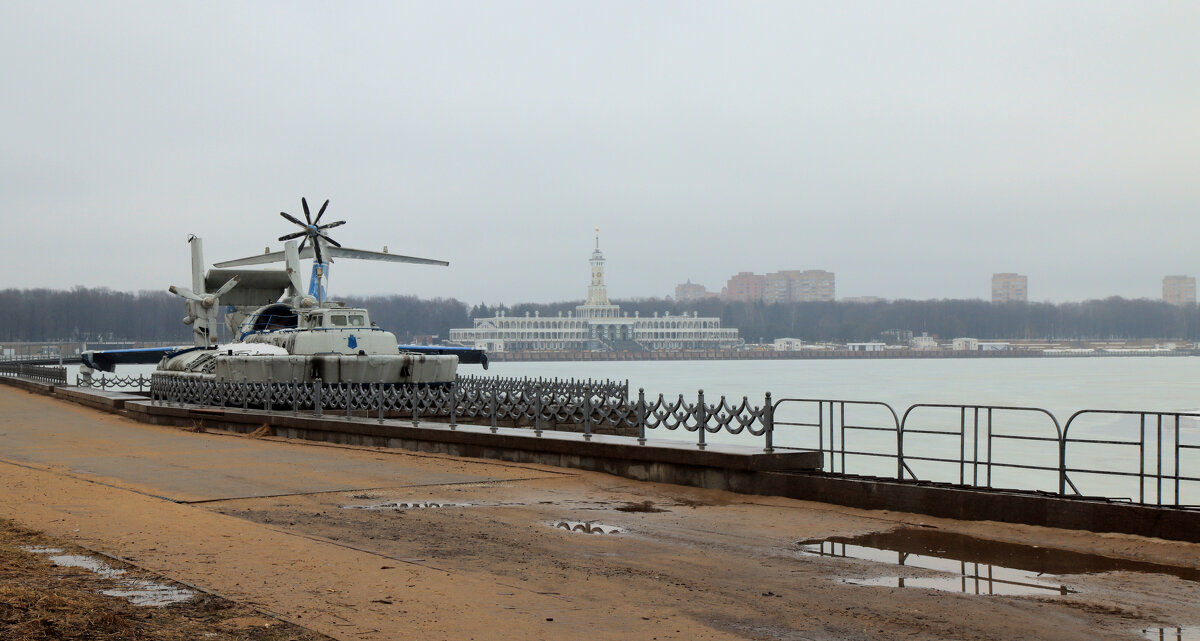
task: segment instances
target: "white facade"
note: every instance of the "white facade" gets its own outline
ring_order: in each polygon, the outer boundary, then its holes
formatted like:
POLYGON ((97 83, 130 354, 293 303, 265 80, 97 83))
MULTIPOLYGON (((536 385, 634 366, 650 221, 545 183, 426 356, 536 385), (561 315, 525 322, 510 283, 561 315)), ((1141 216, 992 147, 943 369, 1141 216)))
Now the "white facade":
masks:
POLYGON ((886 344, 881 342, 868 342, 866 343, 847 343, 846 346, 849 351, 856 352, 871 352, 884 351, 886 344))
POLYGON ((793 338, 778 338, 773 341, 773 346, 776 351, 800 351, 803 347, 803 342, 801 339, 793 338))
POLYGON ((611 304, 607 296, 604 280, 604 258, 598 246, 598 229, 597 243, 589 261, 591 275, 586 301, 566 316, 546 317, 535 316, 509 317, 500 312, 495 317, 474 319, 474 328, 450 329, 449 342, 491 352, 518 351, 621 351, 704 350, 732 349, 742 344, 736 328, 722 328, 720 318, 702 318, 694 315, 642 317, 621 312, 619 306, 611 304))
POLYGON ((955 338, 952 342, 952 349, 955 351, 977 351, 981 348, 978 339, 972 338, 955 338))
POLYGON ((919 350, 932 350, 939 349, 939 345, 936 337, 931 337, 926 334, 922 334, 922 336, 913 337, 910 342, 910 347, 919 350))

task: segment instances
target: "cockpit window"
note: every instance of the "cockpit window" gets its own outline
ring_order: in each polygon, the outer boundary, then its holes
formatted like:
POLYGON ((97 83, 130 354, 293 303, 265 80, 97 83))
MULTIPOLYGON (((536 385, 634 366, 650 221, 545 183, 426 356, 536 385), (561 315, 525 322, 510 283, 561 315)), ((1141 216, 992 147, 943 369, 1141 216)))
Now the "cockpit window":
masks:
POLYGON ((357 315, 349 315, 349 324, 352 326, 362 327, 364 324, 364 316, 355 314, 357 315))
POLYGON ((345 315, 341 314, 331 314, 329 317, 331 321, 331 325, 338 326, 345 326, 347 323, 347 319, 345 315))
POLYGON ((310 317, 310 327, 321 327, 323 320, 323 315, 314 315, 310 317))

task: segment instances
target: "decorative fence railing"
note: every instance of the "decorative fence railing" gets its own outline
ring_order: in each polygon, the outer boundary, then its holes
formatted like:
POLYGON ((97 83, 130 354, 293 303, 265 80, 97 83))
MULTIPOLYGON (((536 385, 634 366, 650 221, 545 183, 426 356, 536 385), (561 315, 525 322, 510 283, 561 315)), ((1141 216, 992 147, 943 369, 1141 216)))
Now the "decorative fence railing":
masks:
POLYGON ((596 396, 607 399, 630 399, 628 381, 585 379, 511 378, 459 375, 455 384, 458 389, 465 393, 479 391, 540 393, 554 396, 581 397, 585 395, 596 396))
POLYGON ((28 379, 53 384, 65 385, 67 380, 66 368, 61 366, 35 365, 17 362, 5 362, 0 364, 0 376, 28 379))
MULTIPOLYGON (((627 384, 613 381, 463 377, 450 386, 400 386, 286 382, 208 381, 192 377, 155 375, 149 388, 154 402, 210 405, 377 418, 446 419, 453 428, 459 421, 487 425, 495 431, 502 425, 527 426, 540 436, 543 431, 571 424, 589 440, 595 432, 634 435, 644 444, 649 431, 694 433, 697 447, 706 448, 714 435, 748 434, 762 439, 763 450, 813 450, 821 452, 825 473, 1081 496, 1106 497, 1140 504, 1189 508, 1200 507, 1200 413, 1088 410, 1074 413, 1064 424, 1051 412, 1037 407, 937 404, 915 404, 899 413, 887 403, 833 399, 777 398, 766 393, 762 406, 720 397, 712 401, 701 391, 694 397, 648 397, 642 389, 630 399, 627 384)), ((146 387, 149 380, 138 376, 121 384, 146 387)), ((117 387, 110 379, 93 379, 92 386, 117 387)))
POLYGON ((151 384, 151 376, 140 375, 136 376, 110 376, 90 377, 76 376, 76 386, 105 390, 113 390, 136 391, 140 393, 149 392, 151 384))
POLYGON ((319 416, 342 411, 348 418, 358 413, 379 418, 410 416, 415 425, 423 418, 448 418, 452 428, 462 421, 489 425, 496 432, 501 423, 531 426, 539 437, 551 425, 569 424, 581 427, 585 439, 611 428, 635 435, 644 444, 648 430, 660 429, 695 433, 698 447, 703 448, 708 444, 707 434, 740 434, 744 432, 764 438, 765 450, 772 451, 770 394, 766 394, 763 406, 752 406, 747 398, 732 402, 721 396, 711 403, 700 390, 694 402, 681 396, 648 398, 642 389, 635 400, 620 395, 627 385, 602 380, 593 390, 585 382, 544 380, 544 387, 535 379, 514 379, 471 377, 466 385, 394 385, 309 382, 263 382, 207 380, 196 377, 158 374, 152 377, 151 400, 171 404, 197 404, 312 413, 319 416))

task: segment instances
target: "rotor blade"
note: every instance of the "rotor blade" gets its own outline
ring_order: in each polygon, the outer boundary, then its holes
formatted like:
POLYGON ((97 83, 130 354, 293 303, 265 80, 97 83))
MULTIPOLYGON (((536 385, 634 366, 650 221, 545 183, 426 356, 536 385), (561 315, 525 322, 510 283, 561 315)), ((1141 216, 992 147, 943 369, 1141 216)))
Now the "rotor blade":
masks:
POLYGON ((317 263, 325 263, 322 254, 321 247, 319 242, 314 241, 313 246, 315 253, 315 259, 317 263))
POLYGON ((277 262, 284 260, 284 253, 282 251, 261 254, 249 257, 216 263, 212 266, 220 268, 277 262))
POLYGON ((175 286, 170 286, 169 289, 170 292, 189 300, 197 302, 203 302, 203 298, 197 295, 189 289, 175 286))
POLYGON ((323 233, 317 232, 318 237, 319 236, 327 242, 331 244, 336 247, 341 247, 340 243, 339 243, 323 233))
POLYGON ((444 266, 450 265, 447 261, 414 257, 396 254, 348 248, 337 247, 327 249, 329 255, 349 258, 418 264, 424 264, 444 266))
POLYGON ((313 258, 315 254, 313 250, 313 246, 311 245, 304 247, 302 241, 301 247, 298 251, 298 258, 302 259, 306 259, 313 258))
POLYGON ((285 235, 278 238, 279 241, 285 241, 308 235, 308 231, 300 231, 294 233, 285 235))
POLYGON ((324 225, 318 227, 319 230, 324 230, 339 226, 345 224, 346 221, 342 220, 338 221, 324 225))
POLYGON ((285 212, 280 212, 281 216, 290 221, 302 227, 308 228, 308 225, 300 221, 296 218, 290 215, 285 212))
POLYGON ((237 285, 240 281, 240 276, 234 276, 211 295, 214 297, 219 297, 226 293, 237 285))
POLYGON ((310 214, 306 199, 302 196, 302 206, 304 211, 305 217, 309 225, 313 224, 310 214))
POLYGON ((313 224, 317 224, 320 220, 328 205, 330 201, 327 199, 321 207, 316 217, 313 222, 313 224))
POLYGON ((305 245, 308 241, 309 239, 307 235, 301 241, 298 248, 299 251, 303 251, 305 247, 305 245))

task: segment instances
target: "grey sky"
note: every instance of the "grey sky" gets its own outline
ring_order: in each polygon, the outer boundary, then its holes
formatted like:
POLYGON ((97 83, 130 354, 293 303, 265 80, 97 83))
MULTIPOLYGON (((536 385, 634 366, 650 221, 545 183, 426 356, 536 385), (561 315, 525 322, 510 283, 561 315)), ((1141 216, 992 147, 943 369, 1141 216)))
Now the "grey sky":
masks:
POLYGON ((593 227, 600 225, 611 296, 665 296, 687 278, 717 290, 733 272, 823 268, 837 273, 838 296, 987 297, 992 272, 1025 272, 1032 299, 1069 300, 1109 296, 1158 297, 1163 274, 1200 274, 1200 3, 1174 3, 822 3, 517 3, 6 3, 0 4, 0 202, 5 222, 0 287, 106 286, 121 290, 160 289, 188 282, 187 233, 204 236, 208 262, 257 253, 293 228, 277 212, 300 214, 299 196, 332 201, 325 220, 349 220, 332 235, 345 245, 450 260, 449 268, 337 262, 332 272, 333 293, 444 295, 475 303, 579 299, 585 295, 593 227))

